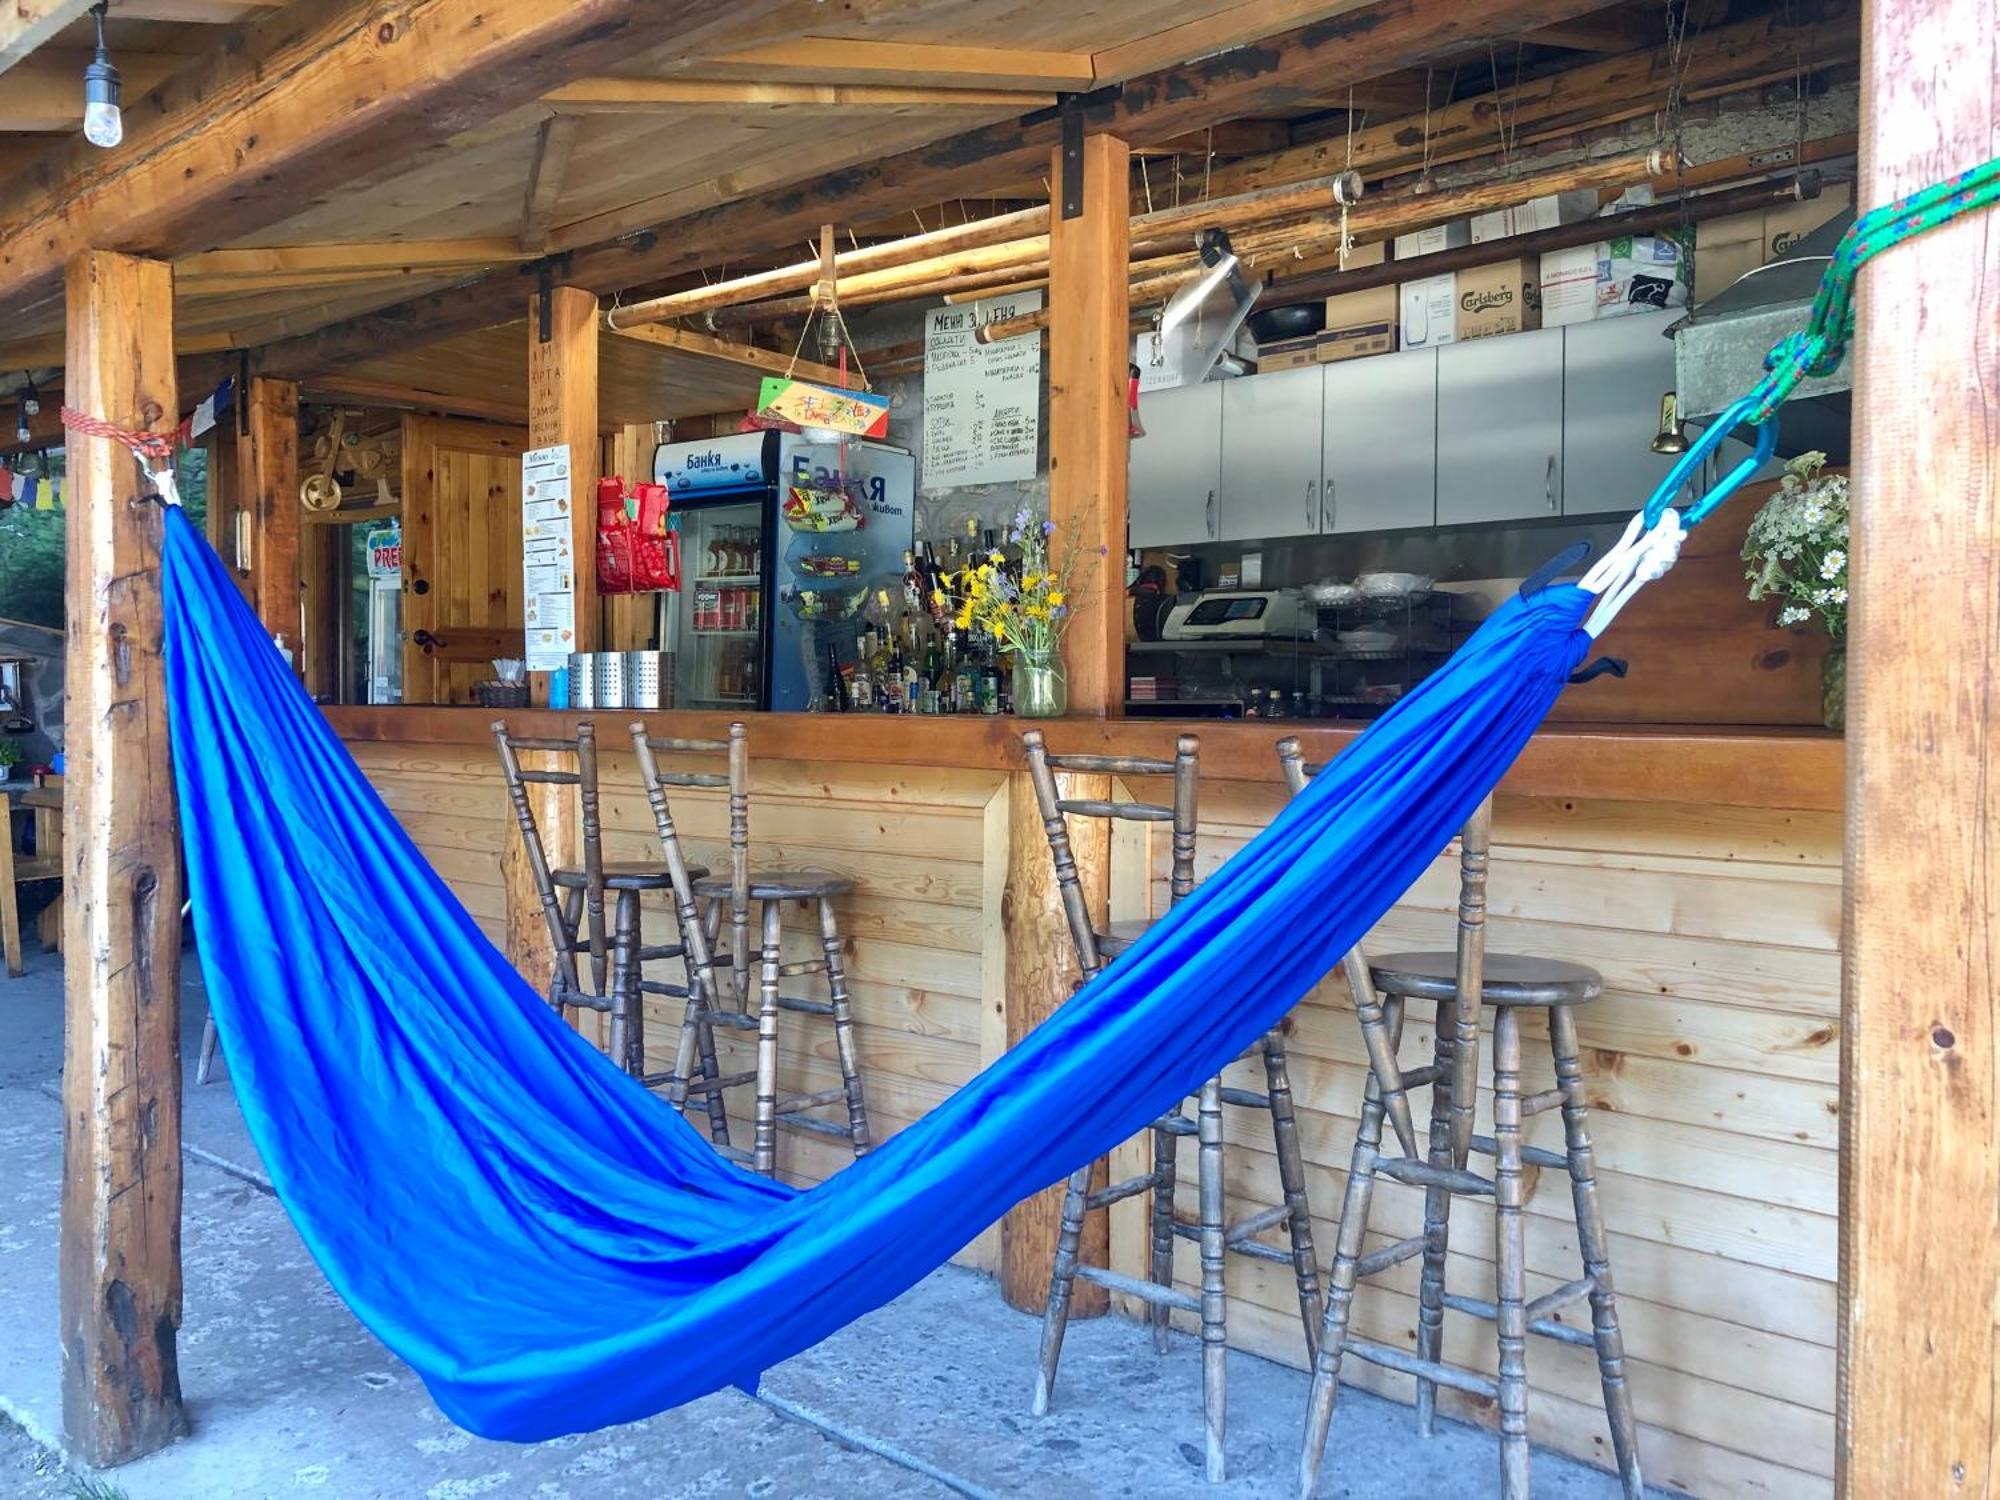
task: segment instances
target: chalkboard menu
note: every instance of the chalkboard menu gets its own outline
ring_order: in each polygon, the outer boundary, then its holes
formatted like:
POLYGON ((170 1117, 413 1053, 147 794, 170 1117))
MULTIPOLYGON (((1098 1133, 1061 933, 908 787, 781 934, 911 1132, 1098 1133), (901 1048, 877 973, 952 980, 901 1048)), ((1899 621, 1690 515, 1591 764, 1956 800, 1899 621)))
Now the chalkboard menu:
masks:
POLYGON ((932 310, 926 320, 922 457, 925 490, 1032 479, 1037 470, 1041 368, 1041 336, 1033 332, 992 344, 980 344, 974 334, 983 325, 1040 311, 1043 294, 1033 291, 932 310))

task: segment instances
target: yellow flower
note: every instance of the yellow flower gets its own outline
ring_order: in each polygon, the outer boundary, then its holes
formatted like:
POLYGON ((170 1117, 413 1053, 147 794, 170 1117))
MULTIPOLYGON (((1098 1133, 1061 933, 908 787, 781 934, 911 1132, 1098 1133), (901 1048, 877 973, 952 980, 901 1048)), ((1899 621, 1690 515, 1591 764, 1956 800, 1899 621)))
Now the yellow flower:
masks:
POLYGON ((973 617, 973 609, 969 600, 960 610, 956 618, 956 626, 960 629, 966 629, 971 625, 973 617))
POLYGON ((1064 604, 1066 596, 1062 591, 1058 590, 1050 592, 1047 602, 1052 606, 1060 606, 1064 604))
MULTIPOLYGON (((941 608, 947 605, 948 599, 943 589, 933 591, 932 600, 934 605, 941 608)), ((886 601, 886 590, 885 592, 885 603, 886 601)))
POLYGON ((1004 554, 997 550, 989 552, 988 559, 989 563, 997 566, 1005 561, 1004 554))

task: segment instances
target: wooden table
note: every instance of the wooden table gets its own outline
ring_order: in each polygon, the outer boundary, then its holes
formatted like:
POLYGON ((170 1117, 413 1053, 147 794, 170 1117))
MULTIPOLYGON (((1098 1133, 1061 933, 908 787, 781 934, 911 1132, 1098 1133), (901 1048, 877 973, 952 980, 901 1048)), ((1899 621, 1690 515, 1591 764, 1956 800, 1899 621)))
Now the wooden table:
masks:
MULTIPOLYGON (((5 827, 0 832, 0 942, 10 978, 24 975, 17 888, 20 882, 61 878, 63 871, 62 842, 62 795, 59 778, 50 777, 47 785, 35 786, 22 782, 0 783, 0 798, 6 801, 5 827), (36 852, 33 858, 20 858, 14 849, 13 816, 19 811, 33 814, 36 852)), ((38 935, 46 948, 59 951, 62 925, 62 904, 59 898, 44 909, 38 919, 38 935)))

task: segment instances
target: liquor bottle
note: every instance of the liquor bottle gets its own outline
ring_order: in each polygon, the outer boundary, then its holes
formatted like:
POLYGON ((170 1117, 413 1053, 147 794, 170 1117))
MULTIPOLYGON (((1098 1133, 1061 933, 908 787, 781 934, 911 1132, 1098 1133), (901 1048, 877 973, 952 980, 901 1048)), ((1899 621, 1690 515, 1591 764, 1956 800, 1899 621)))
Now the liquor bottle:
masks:
POLYGON ((924 576, 920 565, 919 554, 916 550, 905 550, 903 557, 904 566, 903 585, 904 605, 906 612, 922 612, 928 608, 924 576))
POLYGON ((872 712, 876 708, 873 678, 869 665, 869 657, 865 636, 850 672, 848 691, 851 709, 856 712, 872 712))
POLYGON ((827 642, 825 649, 826 667, 828 679, 828 706, 832 711, 845 712, 850 709, 837 649, 833 642, 827 642))

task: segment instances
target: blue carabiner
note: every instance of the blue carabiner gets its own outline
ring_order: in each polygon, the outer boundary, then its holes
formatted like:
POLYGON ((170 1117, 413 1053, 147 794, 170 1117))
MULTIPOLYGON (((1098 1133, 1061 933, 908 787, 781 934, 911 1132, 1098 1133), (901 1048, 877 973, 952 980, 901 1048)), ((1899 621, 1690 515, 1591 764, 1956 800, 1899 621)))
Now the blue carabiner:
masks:
POLYGON ((1690 477, 1738 427, 1750 422, 1756 429, 1754 452, 1739 463, 1710 490, 1682 514, 1683 526, 1692 527, 1728 498, 1774 455, 1779 428, 1775 415, 1760 423, 1752 421, 1756 399, 1746 395, 1721 412, 1673 466, 1645 504, 1646 527, 1654 526, 1690 477))

